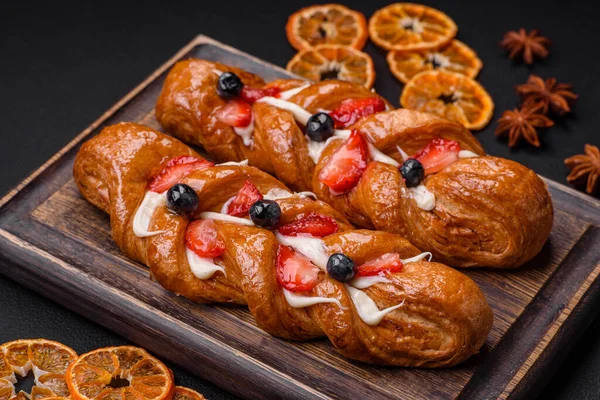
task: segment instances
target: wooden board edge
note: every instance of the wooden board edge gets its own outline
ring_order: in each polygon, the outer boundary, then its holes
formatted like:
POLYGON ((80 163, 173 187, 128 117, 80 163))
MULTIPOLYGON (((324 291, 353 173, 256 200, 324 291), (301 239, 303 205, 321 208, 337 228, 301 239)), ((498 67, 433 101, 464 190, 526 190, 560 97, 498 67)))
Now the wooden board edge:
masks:
POLYGON ((552 365, 556 355, 546 351, 558 344, 564 344, 568 338, 558 335, 560 340, 556 342, 557 336, 565 327, 572 329, 582 326, 581 318, 577 318, 573 321, 574 310, 579 310, 584 299, 588 302, 595 302, 585 310, 591 311, 600 301, 600 265, 597 260, 591 265, 581 258, 595 253, 575 251, 575 247, 588 248, 600 245, 600 226, 588 225, 585 231, 567 255, 504 335, 493 351, 497 354, 497 358, 490 358, 478 366, 470 380, 458 395, 457 399, 500 398, 498 399, 530 398, 532 392, 540 389, 536 384, 543 384, 546 377, 542 375, 547 367, 556 367, 552 365), (513 338, 522 333, 523 329, 538 330, 536 334, 537 341, 527 348, 523 348, 521 340, 521 348, 515 354, 513 338), (568 294, 561 294, 559 282, 563 282, 567 276, 577 279, 568 294), (511 355, 520 358, 511 364, 506 356, 511 355), (555 310, 547 308, 547 303, 562 308, 555 310), (507 378, 501 381, 491 379, 495 376, 507 378), (522 384, 524 380, 532 383, 526 387, 522 384), (566 326, 567 319, 572 323, 566 326), (532 370, 536 375, 530 374, 532 370))
POLYGON ((555 338, 558 332, 579 304, 584 296, 589 290, 600 274, 600 263, 598 263, 582 283, 574 294, 547 331, 545 335, 542 339, 528 356, 523 364, 517 369, 513 378, 506 386, 499 398, 506 399, 510 397, 514 390, 522 381, 532 368, 541 355, 555 338))
MULTIPOLYGON (((230 367, 229 373, 234 373, 238 385, 243 379, 250 379, 248 371, 254 374, 253 378, 259 379, 280 395, 292 399, 329 399, 330 397, 282 372, 271 367, 229 346, 225 343, 216 341, 208 335, 195 329, 194 333, 194 342, 197 346, 200 340, 211 344, 203 346, 206 351, 212 350, 218 354, 220 362, 230 367)), ((0 266, 4 261, 14 265, 20 265, 16 258, 30 257, 48 266, 68 270, 71 274, 65 284, 73 286, 78 281, 85 278, 93 282, 95 286, 116 296, 121 300, 133 303, 137 313, 150 314, 158 314, 161 319, 170 321, 173 326, 181 327, 173 317, 166 313, 144 303, 129 294, 115 290, 99 279, 88 275, 62 260, 5 230, 0 228, 0 266)), ((250 386, 248 381, 243 387, 243 391, 231 386, 229 382, 223 382, 221 376, 225 371, 215 371, 211 380, 225 390, 232 392, 241 397, 255 399, 269 398, 272 393, 268 394, 262 391, 259 385, 250 386)), ((80 312, 89 301, 68 290, 68 300, 60 303, 55 296, 52 300, 58 302, 67 308, 97 323, 94 317, 101 317, 92 313, 84 313, 80 312)), ((166 359, 170 359, 169 352, 158 347, 166 341, 155 341, 158 331, 154 330, 151 343, 138 343, 148 350, 166 359)), ((0 268, 2 274, 29 287, 36 285, 35 278, 25 271, 26 278, 22 280, 6 274, 7 270, 0 268), (29 278, 31 286, 26 282, 29 278)), ((138 342, 130 336, 130 331, 121 331, 112 326, 111 330, 133 341, 138 342)), ((134 316, 121 315, 122 318, 128 320, 127 327, 134 316)), ((93 307, 98 310, 98 304, 94 302, 93 307)), ((39 294, 45 295, 43 291, 36 290, 39 294)), ((125 309, 121 308, 120 313, 126 313, 125 309)), ((190 371, 202 377, 197 371, 190 371)), ((171 359, 175 364, 178 360, 171 359)), ((103 296, 104 300, 110 296, 103 296)))
POLYGON ((539 176, 550 186, 568 194, 578 198, 595 207, 600 207, 600 199, 594 197, 578 190, 574 188, 558 182, 540 175, 539 176))
POLYGON ((153 81, 199 43, 203 43, 207 40, 213 40, 202 35, 199 35, 183 47, 174 55, 129 92, 106 111, 97 119, 80 133, 49 159, 0 199, 0 208, 6 204, 26 186, 47 169, 51 165, 71 149, 78 144, 95 129, 112 116, 128 102, 134 98, 153 81))

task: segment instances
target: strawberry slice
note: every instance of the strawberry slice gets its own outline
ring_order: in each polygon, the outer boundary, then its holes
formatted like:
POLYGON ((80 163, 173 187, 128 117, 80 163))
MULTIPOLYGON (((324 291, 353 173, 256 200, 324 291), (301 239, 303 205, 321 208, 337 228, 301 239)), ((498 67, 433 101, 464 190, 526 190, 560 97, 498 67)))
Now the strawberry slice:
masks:
POLYGON ((277 230, 283 235, 290 236, 298 236, 298 234, 308 234, 314 237, 324 237, 335 233, 338 229, 338 224, 333 218, 321 214, 311 213, 304 216, 296 221, 281 227, 277 230))
POLYGON ((215 115, 218 120, 230 126, 239 128, 246 127, 252 122, 252 109, 249 103, 240 99, 233 99, 228 101, 226 105, 217 110, 215 115))
POLYGON ((355 271, 357 276, 370 276, 381 275, 389 273, 399 272, 402 270, 403 266, 402 262, 398 253, 387 253, 357 267, 355 271))
POLYGON ((320 269, 316 266, 306 257, 300 253, 295 251, 293 248, 279 244, 277 251, 276 264, 276 274, 278 282, 286 289, 290 291, 297 292, 308 291, 314 288, 319 282, 319 275, 320 269))
POLYGON ((380 98, 376 97, 371 98, 349 99, 344 100, 337 108, 330 112, 330 115, 335 123, 335 128, 342 129, 354 124, 360 119, 365 117, 385 110, 386 106, 384 101, 380 98))
POLYGON ((413 157, 422 163, 426 175, 434 173, 439 171, 458 160, 458 155, 460 151, 460 146, 458 142, 439 138, 435 138, 423 149, 413 157))
POLYGON ((353 130, 345 144, 344 144, 334 152, 326 164, 320 172, 318 177, 320 181, 326 185, 337 194, 341 194, 349 191, 357 184, 366 168, 369 156, 368 143, 362 134, 357 130, 353 130))
POLYGON ((179 156, 169 160, 164 169, 157 175, 153 179, 149 184, 149 190, 154 192, 161 193, 169 189, 185 177, 195 171, 202 170, 212 167, 214 163, 208 161, 200 158, 185 155, 183 156, 179 156))
POLYGON ((225 250, 225 246, 222 240, 219 239, 214 221, 210 219, 206 219, 204 220, 195 220, 189 224, 185 233, 185 245, 200 257, 207 258, 214 258, 222 255, 225 250))
POLYGON ((263 196, 258 189, 254 186, 250 180, 246 180, 243 186, 239 191, 233 200, 228 204, 227 208, 226 213, 233 216, 241 216, 247 214, 253 204, 258 200, 263 199, 263 196))
POLYGON ((280 90, 278 87, 259 88, 255 88, 244 86, 242 90, 241 95, 242 99, 249 103, 253 103, 258 100, 262 98, 267 96, 278 97, 280 90))

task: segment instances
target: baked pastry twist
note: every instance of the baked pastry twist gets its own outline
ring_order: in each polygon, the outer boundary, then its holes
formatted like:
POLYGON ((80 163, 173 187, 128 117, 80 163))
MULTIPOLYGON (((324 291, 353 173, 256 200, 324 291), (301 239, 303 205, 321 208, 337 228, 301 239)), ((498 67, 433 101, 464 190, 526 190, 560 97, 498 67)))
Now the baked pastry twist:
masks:
POLYGON ((419 250, 401 237, 390 233, 353 229, 344 217, 328 205, 303 194, 293 194, 279 181, 258 169, 242 165, 211 165, 182 142, 132 122, 106 127, 98 136, 83 144, 75 160, 74 178, 83 196, 94 205, 109 214, 114 241, 127 256, 148 266, 154 279, 166 289, 198 302, 225 302, 247 305, 259 327, 272 335, 293 340, 303 340, 326 336, 343 355, 356 360, 387 365, 434 367, 450 366, 460 362, 477 352, 484 342, 492 325, 492 313, 481 290, 469 277, 442 264, 427 261, 419 250), (227 215, 247 185, 252 186, 266 198, 270 196, 281 210, 279 223, 269 229, 258 227, 251 207, 252 219, 227 215), (358 272, 375 266, 372 260, 396 255, 395 268, 357 277, 344 283, 329 276, 331 255, 336 252, 354 261, 358 272), (205 241, 222 242, 222 254, 212 257, 213 269, 207 272, 193 253, 187 239, 191 228, 209 222, 215 234, 205 241), (164 195, 165 186, 156 184, 165 176, 175 177, 168 184, 178 183, 166 192, 169 199, 175 187, 191 187, 198 198, 197 208, 185 214, 174 213, 156 199, 164 195), (289 287, 290 271, 279 269, 296 266, 280 262, 285 255, 296 257, 293 261, 304 259, 321 265, 325 254, 327 268, 308 267, 314 280, 308 289, 306 280, 297 280, 289 287), (288 230, 308 217, 335 226, 337 232, 324 234, 322 238, 300 234, 295 237, 288 230), (313 244, 304 247, 306 239, 313 244), (179 169, 192 165, 182 173, 179 169))
POLYGON ((248 160, 249 164, 276 176, 294 190, 311 190, 321 199, 340 211, 356 226, 401 234, 417 247, 432 252, 437 260, 456 267, 482 266, 496 268, 515 268, 530 260, 539 252, 550 234, 553 220, 552 202, 546 185, 533 171, 513 161, 486 155, 475 137, 460 124, 432 115, 409 110, 382 111, 381 103, 389 110, 390 106, 377 95, 360 86, 340 81, 326 81, 310 84, 297 80, 278 80, 265 85, 260 78, 236 68, 202 60, 189 59, 176 64, 168 75, 156 106, 157 120, 171 133, 189 143, 203 146, 211 156, 220 161, 248 160), (332 171, 332 156, 342 148, 348 153, 349 134, 356 130, 368 145, 368 154, 358 180, 341 192, 323 177, 332 171), (217 85, 223 72, 234 72, 241 80, 245 91, 240 95, 251 103, 252 124, 245 129, 234 127, 219 116, 234 100, 217 92, 217 85), (363 113, 342 115, 353 125, 346 126, 342 118, 335 121, 338 131, 324 142, 313 141, 305 133, 308 117, 324 110, 332 116, 361 99, 379 101, 380 109, 363 113), (411 157, 422 160, 437 142, 450 146, 453 150, 436 156, 447 161, 440 168, 425 168, 425 177, 412 188, 398 168, 411 157))

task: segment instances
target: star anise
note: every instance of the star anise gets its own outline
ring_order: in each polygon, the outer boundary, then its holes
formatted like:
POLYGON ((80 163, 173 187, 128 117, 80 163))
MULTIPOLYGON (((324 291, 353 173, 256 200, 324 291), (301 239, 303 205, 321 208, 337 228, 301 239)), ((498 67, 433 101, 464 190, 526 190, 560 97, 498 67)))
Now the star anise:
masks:
POLYGON ((532 145, 536 147, 540 146, 537 130, 536 128, 546 128, 554 125, 553 121, 539 112, 542 107, 541 103, 533 105, 523 105, 520 109, 506 110, 499 119, 497 128, 495 134, 499 136, 508 133, 509 139, 508 147, 513 147, 523 138, 532 145))
POLYGON ((575 183, 583 181, 587 179, 586 192, 592 194, 600 188, 600 151, 598 147, 586 143, 585 148, 585 154, 574 155, 564 160, 565 164, 571 171, 566 180, 571 183, 575 183))
POLYGON ((548 47, 551 43, 549 39, 539 35, 539 30, 535 29, 528 33, 524 28, 520 28, 518 32, 514 31, 510 31, 505 34, 500 44, 505 50, 509 51, 509 58, 514 59, 521 55, 526 64, 532 64, 534 60, 534 57, 541 58, 547 57, 549 53, 548 47))
POLYGON ((527 82, 516 87, 517 92, 521 95, 525 103, 539 103, 543 104, 541 111, 546 114, 550 108, 557 114, 562 115, 571 111, 570 103, 579 97, 572 91, 572 84, 557 83, 556 78, 550 78, 544 81, 541 77, 531 74, 527 82))

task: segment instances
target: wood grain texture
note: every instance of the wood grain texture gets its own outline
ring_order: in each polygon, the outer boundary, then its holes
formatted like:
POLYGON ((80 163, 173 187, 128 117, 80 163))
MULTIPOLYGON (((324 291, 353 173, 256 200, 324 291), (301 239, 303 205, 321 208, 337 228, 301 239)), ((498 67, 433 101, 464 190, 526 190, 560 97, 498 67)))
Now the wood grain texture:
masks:
POLYGON ((456 368, 437 370, 383 368, 350 361, 339 355, 325 339, 298 343, 274 338, 260 331, 246 308, 223 305, 198 305, 165 291, 149 278, 146 268, 125 258, 111 240, 108 217, 80 197, 72 178, 73 159, 80 144, 107 125, 123 121, 134 121, 160 129, 154 117, 154 104, 168 68, 179 59, 192 56, 236 65, 262 76, 267 80, 291 76, 286 71, 204 37, 197 37, 21 184, 0 201, 0 272, 130 339, 160 356, 171 360, 231 392, 246 398, 430 398, 526 398, 542 386, 554 366, 565 356, 574 335, 581 331, 592 317, 600 301, 600 227, 600 201, 548 180, 556 211, 553 230, 548 243, 537 257, 517 271, 465 271, 482 287, 495 314, 494 327, 480 354, 456 368))

